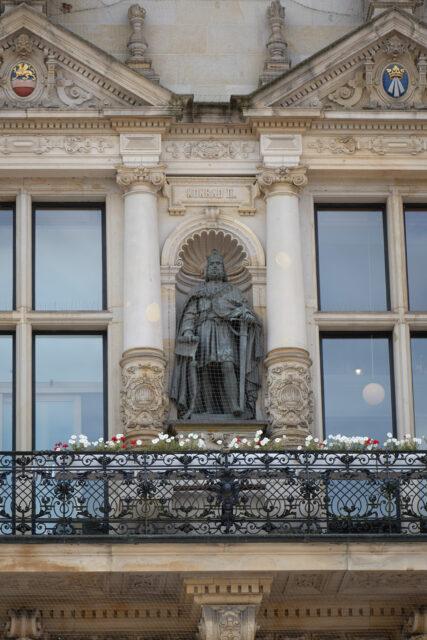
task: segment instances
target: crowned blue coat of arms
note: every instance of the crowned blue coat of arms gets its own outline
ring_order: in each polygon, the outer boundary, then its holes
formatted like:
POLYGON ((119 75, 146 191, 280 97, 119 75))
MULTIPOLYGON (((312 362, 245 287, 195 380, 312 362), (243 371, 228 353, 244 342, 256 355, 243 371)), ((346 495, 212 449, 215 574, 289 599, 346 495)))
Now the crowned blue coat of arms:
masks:
POLYGON ((384 69, 382 79, 383 87, 387 94, 393 98, 400 98, 407 92, 409 84, 409 78, 406 70, 401 64, 393 63, 384 69))

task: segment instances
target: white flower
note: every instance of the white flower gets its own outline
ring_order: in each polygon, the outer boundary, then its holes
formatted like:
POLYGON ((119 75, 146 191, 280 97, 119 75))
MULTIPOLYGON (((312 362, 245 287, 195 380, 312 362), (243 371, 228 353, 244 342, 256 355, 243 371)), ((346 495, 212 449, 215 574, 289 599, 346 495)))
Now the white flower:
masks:
POLYGON ((264 430, 257 430, 255 434, 257 436, 258 436, 262 435, 263 431, 264 430))
POLYGON ((142 445, 142 441, 141 440, 137 440, 137 444, 138 446, 142 445))
POLYGON ((269 441, 269 438, 265 437, 265 438, 262 439, 264 440, 261 440, 261 446, 265 446, 269 441))
POLYGON ((152 440, 152 444, 157 444, 159 442, 159 438, 156 438, 152 440))
POLYGON ((274 442, 279 443, 281 440, 281 438, 277 437, 274 439, 274 442))
POLYGON ((179 447, 180 445, 181 447, 185 445, 185 443, 182 439, 179 443, 179 447))
POLYGON ((119 433, 121 434, 116 434, 116 437, 119 439, 125 436, 124 435, 123 433, 119 433))
POLYGON ((387 434, 387 438, 392 438, 392 436, 393 438, 392 433, 387 433, 386 436, 387 434))
POLYGON ((220 445, 224 442, 222 440, 218 440, 217 439, 216 444, 220 445))

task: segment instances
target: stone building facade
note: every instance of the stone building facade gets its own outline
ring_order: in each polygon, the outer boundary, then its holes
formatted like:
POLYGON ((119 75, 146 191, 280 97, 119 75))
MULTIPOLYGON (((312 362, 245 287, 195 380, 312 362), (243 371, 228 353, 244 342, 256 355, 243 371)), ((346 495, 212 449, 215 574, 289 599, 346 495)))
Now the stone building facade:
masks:
MULTIPOLYGON (((424 413, 413 400, 418 383, 413 374, 415 356, 422 360, 411 339, 426 339, 427 309, 410 302, 419 284, 407 261, 410 211, 426 211, 427 101, 427 8, 421 0, 306 1, 252 0, 147 0, 143 7, 127 2, 102 1, 2 0, 0 22, 0 198, 3 212, 13 212, 11 253, 10 298, 0 313, 0 334, 13 349, 13 378, 2 380, 2 438, 19 452, 49 447, 58 413, 69 403, 71 432, 84 433, 84 402, 90 418, 102 394, 104 435, 123 431, 126 438, 148 440, 167 430, 177 413, 169 398, 177 322, 186 295, 200 280, 211 248, 222 253, 230 281, 242 289, 265 327, 265 361, 255 423, 231 427, 238 436, 254 432, 261 422, 272 437, 286 435, 290 446, 302 445, 308 434, 323 439, 328 428, 325 400, 342 392, 326 389, 326 340, 367 339, 371 344, 372 381, 377 340, 387 340, 388 381, 372 382, 364 397, 370 407, 390 399, 389 426, 396 437, 422 435, 424 413), (322 251, 320 211, 380 211, 385 301, 369 306, 321 306, 322 251), (72 211, 100 213, 94 232, 86 216, 71 233, 71 245, 84 235, 90 244, 71 270, 80 275, 69 307, 51 301, 48 292, 69 286, 56 280, 47 228, 56 224, 56 216, 72 211), (48 372, 85 364, 99 346, 102 376, 76 381, 70 372, 58 381, 48 372), (73 346, 57 342, 41 367, 44 344, 61 337, 94 338, 83 345, 79 363, 72 359, 73 346), (91 287, 99 261, 100 300, 79 307, 80 294, 91 287), (83 384, 97 396, 93 403, 77 398, 83 384)), ((427 554, 422 529, 417 537, 396 539, 349 536, 331 540, 255 540, 176 542, 55 539, 48 544, 28 532, 27 544, 6 534, 0 545, 0 618, 6 638, 171 638, 301 640, 388 640, 426 637, 427 554)), ((416 255, 415 273, 423 273, 422 246, 416 255)), ((374 238, 375 230, 369 225, 356 232, 374 238)), ((203 426, 206 431, 221 432, 221 423, 203 426)), ((355 256, 354 271, 367 266, 355 256)), ((380 251, 373 240, 372 261, 380 251)))

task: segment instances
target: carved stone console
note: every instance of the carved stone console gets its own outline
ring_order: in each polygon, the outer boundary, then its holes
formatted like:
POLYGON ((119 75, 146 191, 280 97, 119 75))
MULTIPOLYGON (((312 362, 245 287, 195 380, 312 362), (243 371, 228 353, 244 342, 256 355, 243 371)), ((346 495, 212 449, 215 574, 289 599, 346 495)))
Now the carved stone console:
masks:
POLYGON ((9 618, 5 628, 5 638, 20 640, 36 640, 41 638, 43 629, 40 610, 20 608, 22 609, 12 609, 8 611, 9 618))
POLYGON ((199 626, 199 636, 200 640, 254 640, 258 626, 255 619, 255 605, 236 605, 232 606, 222 605, 206 605, 202 607, 202 614, 199 626))

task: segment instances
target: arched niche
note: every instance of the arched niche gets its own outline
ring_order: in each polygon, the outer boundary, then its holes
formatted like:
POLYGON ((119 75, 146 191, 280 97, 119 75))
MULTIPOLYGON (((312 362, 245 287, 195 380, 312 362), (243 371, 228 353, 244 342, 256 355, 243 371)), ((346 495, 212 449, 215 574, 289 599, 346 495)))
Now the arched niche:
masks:
POLYGON ((239 286, 259 314, 264 318, 265 296, 265 256, 263 248, 257 236, 241 221, 230 215, 224 214, 216 207, 208 207, 203 215, 196 216, 183 222, 174 229, 166 240, 161 253, 161 265, 163 294, 165 350, 168 360, 172 365, 176 329, 184 301, 190 290, 204 278, 207 257, 214 248, 223 255, 229 281, 239 286))

